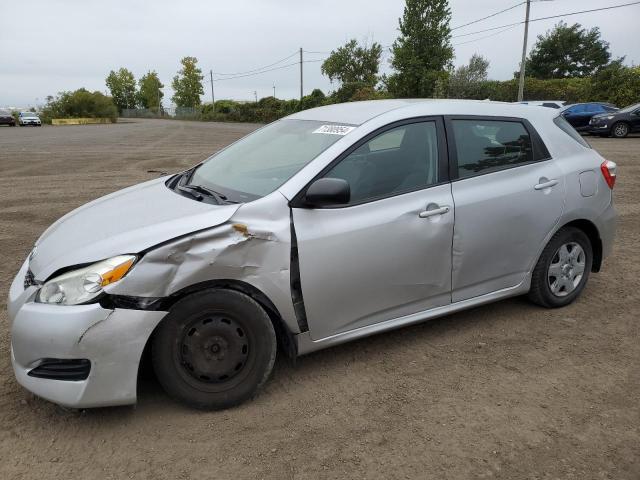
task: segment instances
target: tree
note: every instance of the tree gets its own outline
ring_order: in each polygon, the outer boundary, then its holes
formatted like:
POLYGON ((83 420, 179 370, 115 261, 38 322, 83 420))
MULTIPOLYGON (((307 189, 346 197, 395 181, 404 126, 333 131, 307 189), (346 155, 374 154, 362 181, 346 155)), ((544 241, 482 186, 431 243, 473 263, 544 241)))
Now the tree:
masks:
POLYGON ((117 119, 118 110, 111 97, 108 97, 98 91, 92 92, 82 88, 72 92, 60 92, 57 97, 47 96, 47 104, 43 109, 41 114, 44 121, 49 122, 54 118, 69 118, 98 117, 109 118, 113 121, 117 119))
POLYGON ((172 87, 174 91, 173 102, 179 107, 195 107, 201 104, 200 95, 204 94, 202 82, 203 78, 202 72, 197 66, 198 59, 194 57, 184 57, 181 61, 182 68, 173 79, 172 83, 172 87))
POLYGON ((451 74, 448 84, 448 96, 452 98, 473 98, 478 99, 481 92, 482 83, 487 80, 488 74, 489 61, 482 56, 477 54, 473 54, 468 65, 463 65, 459 67, 451 74))
POLYGON ((340 84, 340 88, 336 91, 336 95, 340 101, 348 101, 357 90, 368 87, 373 88, 378 82, 378 73, 382 49, 381 45, 375 42, 370 47, 358 45, 357 40, 353 39, 344 45, 333 51, 321 66, 322 73, 328 76, 331 81, 337 80, 340 84))
POLYGON ((138 104, 143 108, 154 109, 158 110, 164 95, 161 89, 165 87, 160 81, 158 75, 155 71, 150 71, 140 78, 139 81, 138 104))
POLYGON ((587 30, 577 23, 570 26, 561 21, 550 31, 543 35, 539 35, 526 63, 526 75, 541 79, 560 78, 583 77, 591 76, 608 64, 610 60, 609 43, 600 39, 600 32, 598 27, 587 30))
POLYGON ((595 76, 591 78, 592 87, 591 98, 598 101, 607 101, 621 107, 640 102, 640 66, 634 66, 630 67, 623 65, 623 59, 617 59, 605 67, 599 70, 595 76))
POLYGON ((126 108, 135 108, 137 103, 136 84, 135 78, 132 72, 125 68, 120 68, 117 72, 111 71, 106 79, 106 84, 110 91, 113 101, 120 111, 126 108))
POLYGON ((393 58, 390 63, 396 72, 385 79, 385 84, 392 95, 398 97, 429 97, 433 95, 436 85, 447 77, 453 56, 453 48, 450 42, 450 22, 451 14, 448 4, 448 0, 406 0, 403 16, 399 21, 400 36, 394 43, 392 47, 393 58))

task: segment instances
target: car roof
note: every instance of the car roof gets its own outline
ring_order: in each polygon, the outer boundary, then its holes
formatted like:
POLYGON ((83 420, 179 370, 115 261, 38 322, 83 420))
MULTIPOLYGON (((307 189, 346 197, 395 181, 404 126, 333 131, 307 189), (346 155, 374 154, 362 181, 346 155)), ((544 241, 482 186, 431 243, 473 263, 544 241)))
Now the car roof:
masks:
POLYGON ((352 125, 360 125, 378 116, 393 112, 400 115, 404 109, 408 118, 417 116, 456 115, 479 115, 513 117, 523 118, 540 117, 549 118, 557 115, 557 111, 550 109, 535 109, 523 104, 477 100, 442 100, 420 99, 395 99, 391 100, 377 100, 353 102, 324 106, 302 111, 286 117, 287 119, 319 121, 352 125))

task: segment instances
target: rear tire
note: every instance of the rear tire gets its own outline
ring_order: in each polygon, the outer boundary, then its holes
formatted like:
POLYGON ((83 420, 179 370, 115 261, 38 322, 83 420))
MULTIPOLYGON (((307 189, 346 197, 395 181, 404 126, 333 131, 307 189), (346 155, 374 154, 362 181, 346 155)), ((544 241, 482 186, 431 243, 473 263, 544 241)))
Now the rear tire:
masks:
POLYGON ((627 123, 623 122, 617 122, 612 126, 611 131, 611 135, 615 138, 624 138, 628 135, 629 131, 629 126, 627 123))
POLYGON ((154 335, 152 343, 152 362, 157 377, 164 390, 173 398, 199 409, 223 409, 237 405, 253 397, 268 378, 274 364, 277 347, 275 331, 269 317, 262 307, 250 297, 235 291, 219 289, 211 289, 190 295, 177 302, 162 322, 154 335))
POLYGON ((580 294, 586 285, 592 265, 593 260, 592 245, 584 232, 574 227, 565 227, 558 231, 551 239, 543 251, 532 274, 531 286, 528 296, 531 301, 547 308, 557 308, 565 306, 573 302, 580 294))

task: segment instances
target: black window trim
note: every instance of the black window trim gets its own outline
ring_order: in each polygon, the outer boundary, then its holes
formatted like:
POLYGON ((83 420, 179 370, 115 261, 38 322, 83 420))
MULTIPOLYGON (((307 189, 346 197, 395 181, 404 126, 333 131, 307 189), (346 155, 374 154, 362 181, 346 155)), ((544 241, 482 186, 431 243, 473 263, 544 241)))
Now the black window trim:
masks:
POLYGON ((449 176, 452 182, 468 179, 521 167, 545 161, 551 160, 552 157, 542 139, 531 123, 527 119, 518 117, 475 115, 445 115, 444 120, 446 135, 447 135, 449 156, 449 176), (520 123, 531 138, 532 152, 533 160, 516 164, 506 166, 502 168, 484 172, 480 172, 460 178, 458 174, 457 151, 452 121, 453 120, 490 121, 507 122, 520 123))
POLYGON ((290 208, 321 209, 337 209, 353 207, 423 190, 449 183, 449 149, 443 115, 432 115, 408 118, 393 122, 383 126, 371 132, 350 146, 333 160, 304 186, 289 203, 290 208), (428 186, 404 190, 390 194, 369 198, 358 202, 346 204, 320 207, 310 207, 304 203, 304 197, 309 186, 317 180, 324 177, 330 170, 360 147, 374 138, 390 130, 406 125, 425 122, 434 122, 436 129, 436 136, 438 144, 438 181, 428 186))

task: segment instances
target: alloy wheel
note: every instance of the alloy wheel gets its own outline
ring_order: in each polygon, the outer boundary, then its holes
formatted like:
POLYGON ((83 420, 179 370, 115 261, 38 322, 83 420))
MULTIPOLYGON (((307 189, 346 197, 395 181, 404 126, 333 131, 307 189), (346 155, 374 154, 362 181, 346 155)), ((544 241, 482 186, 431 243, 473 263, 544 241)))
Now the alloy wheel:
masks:
POLYGON ((547 272, 547 279, 550 290, 556 297, 563 297, 568 295, 574 291, 580 283, 584 275, 586 260, 586 256, 583 248, 576 241, 562 244, 553 256, 547 272))

